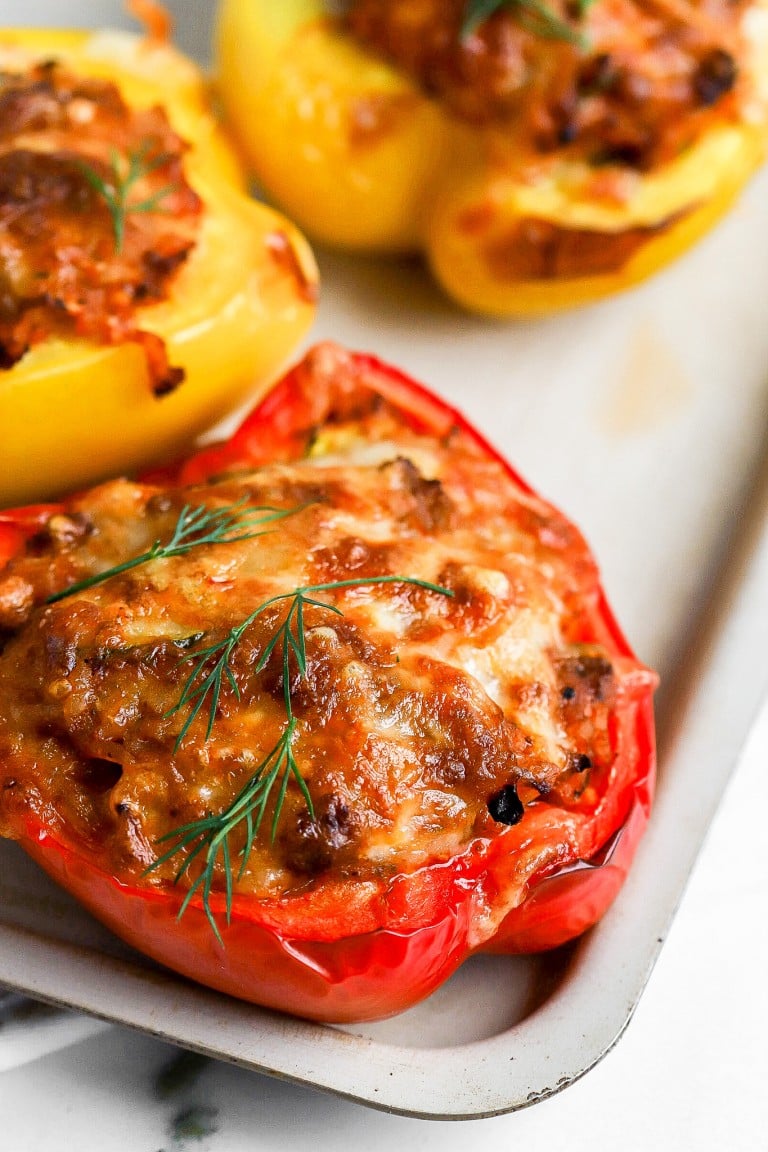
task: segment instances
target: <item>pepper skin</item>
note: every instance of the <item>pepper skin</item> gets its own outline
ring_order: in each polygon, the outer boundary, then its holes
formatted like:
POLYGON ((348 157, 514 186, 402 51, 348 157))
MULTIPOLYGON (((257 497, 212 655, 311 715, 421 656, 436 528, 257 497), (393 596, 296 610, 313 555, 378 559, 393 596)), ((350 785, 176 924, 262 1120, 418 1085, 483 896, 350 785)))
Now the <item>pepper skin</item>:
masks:
MULTIPOLYGON (((36 861, 123 939, 182 974, 234 996, 312 1019, 340 1022, 384 1017, 407 1008, 430 993, 476 949, 521 952, 553 948, 586 930, 603 914, 620 887, 649 814, 655 774, 654 730, 651 699, 656 677, 637 664, 610 611, 596 582, 579 617, 573 643, 599 644, 610 658, 629 658, 635 665, 616 700, 611 729, 611 766, 592 796, 566 804, 546 800, 529 804, 522 819, 493 837, 472 838, 456 857, 351 888, 341 875, 269 900, 234 893, 229 924, 226 920, 224 893, 210 892, 210 904, 222 933, 218 943, 198 894, 178 918, 184 894, 181 886, 127 883, 98 866, 89 847, 30 812, 13 833, 36 861)), ((227 470, 301 458, 316 431, 325 398, 305 362, 297 366, 265 398, 231 439, 148 477, 157 483, 190 484, 227 470)), ((459 428, 489 460, 502 459, 456 411, 398 372, 365 355, 350 360, 361 399, 370 388, 388 401, 404 424, 418 432, 445 437, 459 428)), ((0 515, 0 557, 8 560, 56 509, 38 506, 0 515)), ((531 491, 502 460, 506 472, 527 494, 531 491)))
MULTIPOLYGON (((422 251, 442 289, 466 309, 498 317, 546 313, 591 302, 632 286, 680 255, 721 218, 764 157, 767 140, 763 76, 768 75, 768 48, 763 37, 750 42, 749 74, 755 78, 753 102, 742 113, 715 120, 693 144, 651 171, 591 168, 565 158, 535 173, 516 174, 507 160, 503 128, 474 126, 449 115, 438 100, 426 97, 415 82, 353 41, 320 0, 286 0, 278 6, 263 0, 222 0, 218 33, 220 90, 227 115, 252 168, 266 190, 308 233, 329 244, 362 251, 422 251), (600 175, 612 171, 627 182, 620 195, 600 175)), ((765 0, 757 0, 755 28, 768 8, 765 0)))
POLYGON ((51 496, 125 470, 131 471, 176 454, 251 391, 271 379, 312 322, 317 273, 309 247, 294 227, 273 211, 245 195, 241 166, 211 113, 206 83, 196 67, 171 47, 124 34, 7 30, 0 33, 0 63, 10 71, 20 71, 34 62, 54 58, 76 74, 115 82, 131 109, 163 105, 173 128, 189 146, 184 156, 185 175, 204 203, 198 242, 174 280, 167 298, 135 309, 137 324, 164 340, 170 363, 184 370, 185 379, 169 396, 152 395, 144 351, 137 343, 101 344, 66 333, 33 345, 15 365, 0 371, 0 506, 51 496))

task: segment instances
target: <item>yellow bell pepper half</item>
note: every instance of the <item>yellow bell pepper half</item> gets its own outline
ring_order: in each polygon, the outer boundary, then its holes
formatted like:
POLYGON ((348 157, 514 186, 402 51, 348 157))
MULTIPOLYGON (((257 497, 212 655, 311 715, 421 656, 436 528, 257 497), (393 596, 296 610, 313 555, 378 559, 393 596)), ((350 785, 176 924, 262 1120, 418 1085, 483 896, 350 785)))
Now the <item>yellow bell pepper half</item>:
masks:
POLYGON ((197 68, 173 48, 121 33, 0 30, 0 67, 19 72, 37 61, 55 58, 77 74, 113 80, 131 107, 163 106, 173 127, 190 147, 184 158, 186 178, 205 204, 197 244, 172 284, 168 299, 136 309, 137 326, 162 337, 171 363, 185 369, 184 382, 166 397, 152 395, 144 352, 136 342, 105 346, 77 338, 51 338, 32 347, 13 367, 0 371, 0 507, 43 498, 119 473, 178 456, 191 441, 247 395, 269 383, 312 322, 317 272, 311 251, 298 231, 277 213, 246 196, 242 166, 211 113, 208 86, 197 68))
MULTIPOLYGON (((594 168, 563 161, 530 180, 516 176, 504 159, 504 142, 498 129, 476 129, 452 117, 408 78, 355 44, 322 0, 222 0, 217 40, 221 96, 225 111, 253 171, 265 189, 306 231, 327 243, 352 249, 386 252, 422 250, 444 291, 470 310, 497 316, 540 314, 593 301, 643 280, 695 242, 725 211, 766 154, 767 37, 750 41, 749 71, 756 79, 755 105, 741 122, 720 122, 672 162, 647 174, 632 174, 632 188, 621 202, 594 194, 594 168), (547 263, 547 246, 568 256, 547 263)), ((768 15, 768 0, 754 3, 768 15)))

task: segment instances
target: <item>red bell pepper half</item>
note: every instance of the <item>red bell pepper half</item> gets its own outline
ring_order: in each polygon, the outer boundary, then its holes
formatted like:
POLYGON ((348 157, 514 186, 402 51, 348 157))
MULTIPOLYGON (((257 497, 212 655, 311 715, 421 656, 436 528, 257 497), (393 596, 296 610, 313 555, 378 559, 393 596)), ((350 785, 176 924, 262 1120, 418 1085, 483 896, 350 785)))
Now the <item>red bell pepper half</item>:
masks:
MULTIPOLYGON (((456 857, 383 882, 363 899, 351 899, 341 878, 280 899, 262 900, 234 894, 229 925, 225 922, 225 896, 212 893, 209 899, 221 929, 221 943, 214 935, 199 898, 178 915, 184 894, 180 887, 128 884, 96 867, 78 843, 65 840, 36 817, 28 817, 21 842, 26 851, 57 881, 127 942, 185 976, 243 999, 312 1019, 338 1022, 380 1018, 404 1010, 433 991, 474 951, 528 952, 554 948, 582 933, 601 917, 621 887, 650 812, 655 772, 652 696, 656 677, 639 666, 620 691, 610 729, 614 758, 598 799, 583 810, 546 803, 529 805, 523 820, 493 838, 475 840, 456 857), (509 909, 489 940, 479 928, 484 912, 500 892, 509 909), (543 869, 536 862, 544 855, 549 862, 543 869)), ((230 438, 148 478, 174 484, 195 483, 237 466, 254 466, 300 458, 334 402, 331 388, 318 387, 304 361, 287 373, 230 438)), ((457 427, 497 461, 500 455, 451 407, 401 373, 366 355, 352 357, 357 388, 380 392, 411 428, 440 436, 457 427)), ((609 656, 634 658, 598 587, 581 621, 580 640, 602 645, 609 656)), ((0 565, 55 511, 55 505, 0 512, 0 565)), ((516 484, 531 491, 505 462, 516 484)))

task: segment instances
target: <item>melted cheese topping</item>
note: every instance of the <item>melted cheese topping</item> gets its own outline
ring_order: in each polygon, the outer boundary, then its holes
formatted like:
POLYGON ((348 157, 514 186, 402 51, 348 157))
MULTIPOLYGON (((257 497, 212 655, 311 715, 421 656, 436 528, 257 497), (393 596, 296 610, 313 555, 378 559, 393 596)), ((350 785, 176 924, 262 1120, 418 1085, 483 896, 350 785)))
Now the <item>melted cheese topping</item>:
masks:
MULTIPOLYGON (((268 833, 274 796, 235 890, 271 897, 332 877, 371 878, 394 875, 461 852, 471 840, 504 832, 499 796, 588 810, 612 768, 611 717, 635 663, 600 647, 598 588, 594 564, 579 534, 555 510, 521 489, 503 466, 458 428, 439 438, 417 433, 374 392, 338 406, 307 438, 304 456, 178 490, 117 480, 72 500, 0 575, 0 624, 6 639, 0 659, 0 831, 17 836, 30 809, 88 850, 106 869, 148 885, 173 879, 183 855, 141 878, 164 851, 173 829, 227 809, 286 730, 286 689, 297 724, 291 750, 314 803, 312 817, 296 780, 290 778, 273 842, 268 833), (404 580, 317 592, 304 614, 306 670, 291 656, 287 690, 281 646, 264 656, 291 603, 277 600, 256 617, 234 648, 209 734, 207 705, 177 744, 191 705, 177 707, 199 652, 223 639, 261 604, 301 587, 397 575, 404 580), (184 506, 222 507, 240 502, 292 512, 250 540, 191 548, 185 555, 153 560, 49 605, 45 597, 168 541, 184 506), (413 580, 429 581, 452 595, 419 586, 413 580)), ((243 824, 233 831, 232 851, 244 845, 243 824)))
POLYGON ((0 73, 0 368, 11 368, 31 347, 55 335, 66 340, 81 336, 101 344, 138 343, 144 350, 154 393, 168 393, 183 380, 184 370, 169 364, 162 339, 136 325, 136 308, 168 298, 174 278, 195 247, 204 205, 186 180, 182 161, 187 146, 173 130, 162 106, 132 110, 113 82, 78 75, 54 60, 0 73))
POLYGON ((538 10, 550 16, 537 18, 523 5, 501 4, 469 34, 461 34, 468 7, 463 0, 354 0, 347 18, 349 30, 361 42, 413 76, 428 94, 437 96, 454 115, 473 124, 501 127, 523 165, 551 153, 602 168, 609 166, 649 171, 674 159, 715 122, 737 119, 751 94, 749 47, 743 32, 743 19, 761 5, 739 0, 594 0, 580 16, 566 0, 546 0, 538 10))

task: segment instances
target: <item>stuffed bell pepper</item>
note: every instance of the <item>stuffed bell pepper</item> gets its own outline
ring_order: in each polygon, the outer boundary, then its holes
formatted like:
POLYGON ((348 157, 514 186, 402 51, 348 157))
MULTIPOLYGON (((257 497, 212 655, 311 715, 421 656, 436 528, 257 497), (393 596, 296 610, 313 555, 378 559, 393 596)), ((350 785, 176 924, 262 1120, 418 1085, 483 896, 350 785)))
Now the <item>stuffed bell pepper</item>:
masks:
POLYGON ((453 408, 373 358, 320 345, 269 393, 231 440, 139 481, 114 480, 55 505, 0 513, 0 828, 120 936, 164 965, 234 996, 313 1019, 345 1022, 387 1016, 427 996, 475 950, 528 951, 557 947, 596 923, 620 888, 648 815, 654 783, 653 675, 635 659, 606 605, 595 564, 578 530, 533 492, 453 408))
POLYGON ((383 252, 421 250, 445 291, 468 309, 495 315, 542 313, 587 302, 628 287, 680 254, 720 217, 764 157, 768 71, 768 3, 764 0, 409 0, 281 0, 222 0, 218 39, 221 93, 229 118, 264 189, 313 235, 339 247, 383 252))
POLYGON ((11 30, 0 31, 0 506, 52 495, 177 453, 260 382, 267 382, 288 356, 311 322, 317 274, 307 244, 288 222, 244 194, 241 168, 211 113, 206 82, 194 65, 155 35, 11 30))

